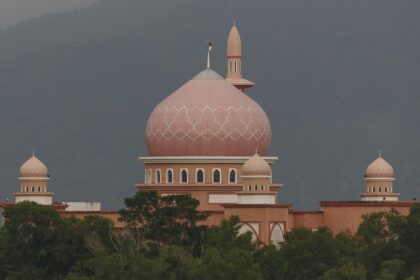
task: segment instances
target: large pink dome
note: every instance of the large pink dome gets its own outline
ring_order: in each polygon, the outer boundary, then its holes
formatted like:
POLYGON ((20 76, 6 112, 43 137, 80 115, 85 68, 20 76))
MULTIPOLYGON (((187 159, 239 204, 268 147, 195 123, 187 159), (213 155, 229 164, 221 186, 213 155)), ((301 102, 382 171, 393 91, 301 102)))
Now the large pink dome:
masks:
POLYGON ((200 73, 158 104, 150 115, 146 129, 147 145, 151 156, 252 156, 256 150, 263 156, 267 154, 271 140, 271 129, 270 122, 265 112, 255 101, 233 86, 222 77, 209 68, 200 73))

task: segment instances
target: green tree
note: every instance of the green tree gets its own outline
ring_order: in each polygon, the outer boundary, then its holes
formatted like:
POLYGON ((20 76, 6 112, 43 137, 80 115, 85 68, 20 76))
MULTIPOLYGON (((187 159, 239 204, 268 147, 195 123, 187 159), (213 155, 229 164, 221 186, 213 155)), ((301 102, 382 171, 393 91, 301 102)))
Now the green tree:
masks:
POLYGON ((197 224, 206 220, 209 214, 196 211, 200 202, 188 195, 170 195, 161 197, 154 191, 148 191, 146 192, 138 192, 132 197, 125 199, 126 208, 120 210, 121 220, 131 227, 138 239, 143 241, 148 240, 155 241, 161 244, 175 244, 183 246, 187 248, 192 252, 200 252, 201 248, 203 235, 205 234, 206 227, 197 224))
POLYGON ((381 268, 380 273, 378 278, 377 276, 377 280, 402 280, 406 279, 407 275, 406 266, 404 261, 397 259, 393 259, 391 260, 385 261, 381 264, 381 268))
POLYGON ((98 217, 91 217, 84 220, 73 218, 61 218, 57 211, 53 207, 41 205, 33 202, 22 202, 15 205, 6 207, 4 212, 5 224, 0 233, 0 273, 1 279, 62 279, 75 263, 81 259, 88 257, 90 253, 85 244, 85 238, 89 235, 96 234, 98 239, 104 240, 111 230, 111 221, 98 217))
POLYGON ((377 212, 369 214, 363 216, 363 219, 356 234, 356 238, 358 242, 359 255, 358 260, 366 266, 368 274, 368 278, 372 279, 380 273, 381 264, 385 261, 401 257, 404 253, 404 249, 401 245, 398 232, 393 232, 398 229, 400 230, 403 225, 403 221, 394 210, 389 213, 383 212, 377 212))
POLYGON ((70 273, 66 277, 67 280, 103 280, 101 279, 116 280, 122 279, 131 280, 135 280, 139 279, 146 280, 164 279, 166 267, 165 263, 146 258, 144 255, 135 255, 120 254, 115 252, 111 253, 106 250, 98 250, 92 257, 80 264, 70 273))
POLYGON ((409 213, 400 227, 399 233, 399 239, 405 250, 404 260, 407 266, 408 270, 413 272, 416 277, 420 279, 420 204, 416 203, 410 209, 409 213))
POLYGON ((16 205, 6 207, 4 211, 5 226, 2 230, 1 249, 1 270, 4 278, 17 279, 23 279, 26 277, 33 279, 50 279, 52 275, 57 277, 56 267, 64 264, 56 260, 53 248, 57 243, 57 238, 56 231, 60 226, 60 217, 56 211, 51 207, 45 206, 41 206, 33 202, 23 202, 16 205))
POLYGON ((227 251, 223 252, 216 248, 208 248, 203 257, 196 260, 195 266, 191 270, 189 274, 189 279, 205 280, 222 279, 237 280, 235 279, 242 280, 263 279, 260 268, 258 263, 254 261, 253 257, 249 252, 249 251, 238 248, 234 248, 227 251))
POLYGON ((319 277, 318 276, 318 280, 363 280, 367 279, 367 273, 366 268, 362 265, 357 263, 355 264, 348 260, 342 264, 327 271, 323 276, 319 277))
POLYGON ((239 230, 241 226, 239 216, 232 216, 227 220, 222 220, 219 226, 214 226, 209 228, 207 232, 206 241, 205 246, 211 248, 216 248, 221 251, 226 251, 235 248, 239 248, 251 252, 256 252, 256 244, 252 242, 252 234, 249 232, 239 235, 239 230))
POLYGON ((315 279, 336 265, 340 256, 340 251, 337 242, 329 230, 325 228, 321 228, 314 232, 308 229, 300 228, 293 230, 285 235, 285 241, 280 250, 276 250, 273 246, 265 250, 265 255, 260 262, 263 263, 263 273, 267 279, 281 279, 286 280, 291 279, 295 280, 302 279, 315 279))

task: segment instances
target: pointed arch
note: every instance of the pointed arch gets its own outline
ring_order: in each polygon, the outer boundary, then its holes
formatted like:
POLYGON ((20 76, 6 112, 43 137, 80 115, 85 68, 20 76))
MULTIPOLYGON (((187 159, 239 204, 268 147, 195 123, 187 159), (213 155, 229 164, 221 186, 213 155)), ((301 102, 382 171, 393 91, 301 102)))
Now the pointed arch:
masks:
POLYGON ((180 173, 181 173, 180 176, 181 174, 180 178, 181 183, 188 183, 188 173, 187 169, 182 169, 180 173))
POLYGON ((229 183, 237 183, 237 178, 236 169, 232 169, 234 168, 230 169, 229 174, 229 183))
POLYGON ((166 182, 169 183, 173 183, 173 170, 171 169, 167 169, 166 178, 166 182))
POLYGON ((156 169, 155 172, 155 183, 160 184, 161 182, 161 171, 160 169, 156 169))
POLYGON ((200 168, 201 169, 197 169, 196 172, 196 183, 204 183, 204 170, 200 168))
POLYGON ((219 169, 213 169, 213 183, 221 183, 221 170, 219 169))

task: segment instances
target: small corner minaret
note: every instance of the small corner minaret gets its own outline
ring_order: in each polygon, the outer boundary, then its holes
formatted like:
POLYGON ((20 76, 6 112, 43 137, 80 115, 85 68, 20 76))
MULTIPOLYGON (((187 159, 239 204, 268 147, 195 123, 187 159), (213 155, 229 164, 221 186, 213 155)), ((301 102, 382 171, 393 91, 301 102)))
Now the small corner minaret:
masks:
POLYGON ((241 71, 242 71, 242 59, 241 40, 240 35, 235 23, 234 23, 232 27, 228 36, 227 45, 227 75, 226 80, 236 87, 242 91, 253 86, 254 83, 245 79, 243 79, 241 71))
POLYGON ((277 192, 276 191, 277 188, 272 188, 272 172, 270 164, 256 153, 251 157, 243 164, 242 169, 242 176, 241 176, 243 188, 242 192, 238 192, 238 204, 275 204, 277 192))
POLYGON ((362 201, 398 201, 400 193, 394 193, 393 187, 394 177, 394 170, 392 166, 386 161, 382 157, 380 152, 378 158, 375 160, 367 167, 365 175, 366 191, 360 194, 362 201))
POLYGON ((38 159, 34 152, 31 158, 30 158, 21 166, 19 179, 20 183, 20 191, 15 193, 14 194, 16 203, 24 201, 33 201, 43 205, 52 205, 54 193, 48 192, 47 187, 47 183, 49 179, 48 170, 45 164, 38 159))

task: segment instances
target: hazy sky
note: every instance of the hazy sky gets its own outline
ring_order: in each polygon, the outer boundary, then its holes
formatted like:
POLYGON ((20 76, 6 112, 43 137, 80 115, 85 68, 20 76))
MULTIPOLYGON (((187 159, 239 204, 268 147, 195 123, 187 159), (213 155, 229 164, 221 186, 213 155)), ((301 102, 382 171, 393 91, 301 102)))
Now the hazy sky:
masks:
POLYGON ((27 20, 31 18, 41 16, 47 13, 52 12, 60 12, 68 10, 72 10, 74 8, 89 5, 97 0, 0 0, 0 28, 4 28, 10 25, 14 25, 22 21, 27 20))

